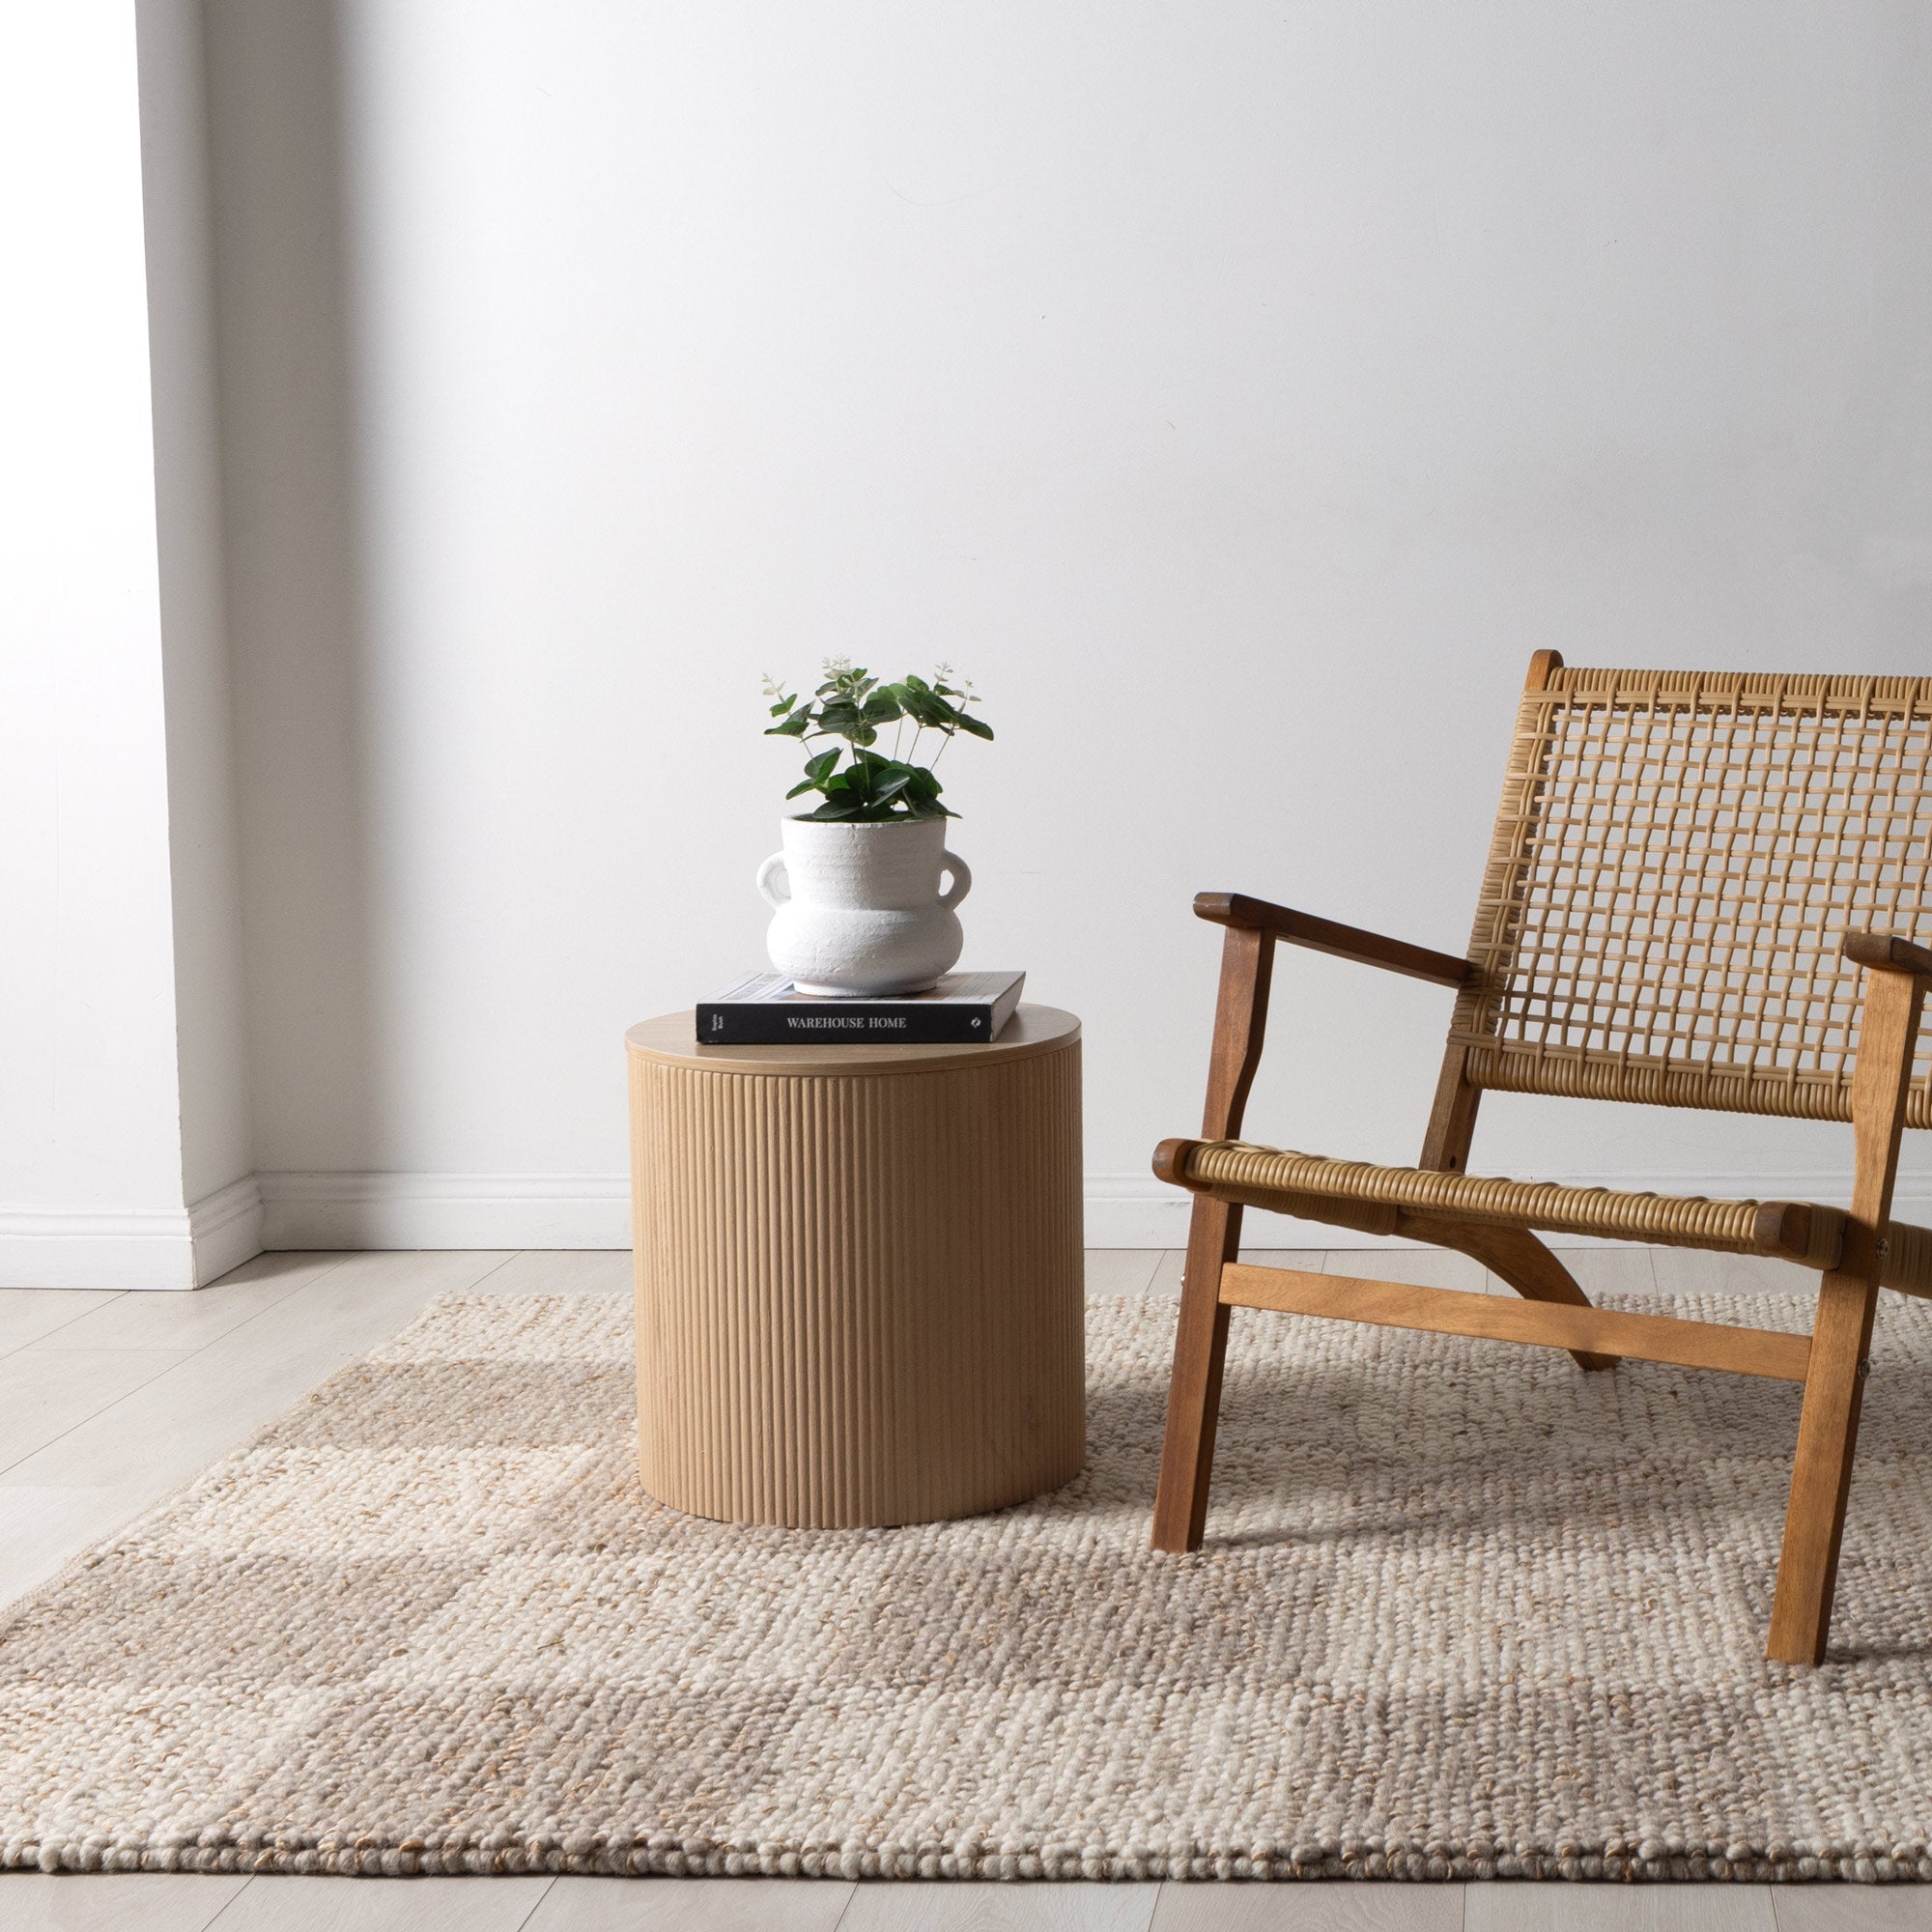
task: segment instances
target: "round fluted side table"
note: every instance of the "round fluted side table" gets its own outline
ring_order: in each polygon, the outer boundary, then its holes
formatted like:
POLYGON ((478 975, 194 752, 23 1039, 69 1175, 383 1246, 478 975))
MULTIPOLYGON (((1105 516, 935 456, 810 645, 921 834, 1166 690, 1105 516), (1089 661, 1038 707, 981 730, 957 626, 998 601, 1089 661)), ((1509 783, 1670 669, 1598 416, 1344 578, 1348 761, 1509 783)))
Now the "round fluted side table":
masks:
POLYGON ((931 1046, 837 1045, 697 1046, 690 1011, 643 1023, 629 1034, 640 1465, 645 1490, 679 1510, 724 1520, 818 1527, 886 1525, 964 1516, 1013 1504, 1070 1481, 1084 1465, 1084 1356, 1079 1023, 1070 1013, 1024 1005, 993 1043, 931 1046))

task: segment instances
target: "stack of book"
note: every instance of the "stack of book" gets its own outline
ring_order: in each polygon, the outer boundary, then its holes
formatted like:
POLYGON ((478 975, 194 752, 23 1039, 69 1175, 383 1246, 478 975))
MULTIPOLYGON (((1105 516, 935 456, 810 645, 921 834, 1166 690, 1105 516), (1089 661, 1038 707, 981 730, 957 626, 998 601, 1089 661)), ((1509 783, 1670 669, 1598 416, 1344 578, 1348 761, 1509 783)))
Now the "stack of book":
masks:
POLYGON ((1018 1006, 1025 976, 1021 973, 948 974, 928 992, 889 998, 832 998, 800 994, 790 980, 776 974, 754 975, 696 1008, 697 1043, 724 1045, 844 1042, 927 1044, 988 1042, 997 1037, 1018 1006))

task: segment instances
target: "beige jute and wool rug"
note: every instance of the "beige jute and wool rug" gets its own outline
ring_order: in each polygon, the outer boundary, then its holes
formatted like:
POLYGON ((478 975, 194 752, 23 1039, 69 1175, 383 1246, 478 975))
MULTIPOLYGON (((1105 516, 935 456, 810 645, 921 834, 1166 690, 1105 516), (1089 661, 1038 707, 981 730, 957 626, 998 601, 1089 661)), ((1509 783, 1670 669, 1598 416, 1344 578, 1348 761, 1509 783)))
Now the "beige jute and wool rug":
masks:
MULTIPOLYGON (((1886 1297, 1829 1664, 1812 1673, 1761 1661, 1799 1393, 1792 1387, 1638 1363, 1585 1378, 1562 1354, 1237 1312, 1208 1548, 1185 1560, 1146 1549, 1174 1304, 1119 1299, 1091 1316, 1091 1466, 1072 1486, 1029 1506, 968 1521, 866 1533, 750 1530, 674 1515, 642 1495, 634 1472, 630 1311, 624 1299, 464 1295, 439 1300, 412 1326, 0 1619, 0 1861, 55 1868, 443 1872, 755 1872, 912 1877, 1932 1877, 1932 1308, 1886 1297)), ((1802 1301, 1701 1297, 1699 1316, 1803 1324, 1802 1301)))

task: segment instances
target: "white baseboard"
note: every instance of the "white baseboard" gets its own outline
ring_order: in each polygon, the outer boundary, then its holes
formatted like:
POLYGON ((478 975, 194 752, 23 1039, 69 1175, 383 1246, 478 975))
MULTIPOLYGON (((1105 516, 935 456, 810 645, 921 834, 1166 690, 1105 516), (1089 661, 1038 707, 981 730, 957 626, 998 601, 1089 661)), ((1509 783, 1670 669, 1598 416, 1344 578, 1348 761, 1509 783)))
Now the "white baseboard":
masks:
POLYGON ((246 1176, 183 1209, 0 1209, 0 1287, 185 1292, 214 1279, 261 1252, 261 1203, 254 1177, 246 1176))
POLYGON ((205 1285, 263 1252, 264 1207, 256 1175, 246 1175, 191 1205, 188 1213, 192 1238, 194 1285, 205 1285))
MULTIPOLYGON (((262 1244, 269 1249, 625 1249, 631 1245, 629 1178, 625 1174, 582 1175, 457 1174, 310 1171, 265 1173, 257 1177, 263 1208, 262 1244)), ((1087 1245, 1129 1248, 1183 1246, 1188 1208, 1186 1197, 1140 1178, 1095 1178, 1089 1179, 1086 1203, 1087 1245)))
POLYGON ((188 1290, 195 1286, 193 1243, 188 1214, 183 1209, 71 1209, 0 1208, 0 1287, 126 1291, 137 1289, 188 1290))
MULTIPOLYGON (((629 1181, 624 1174, 553 1175, 336 1172, 282 1172, 244 1177, 182 1210, 0 1210, 0 1287, 185 1290, 213 1279, 264 1249, 624 1249, 630 1245, 629 1181)), ((1086 1245, 1096 1248, 1178 1248, 1184 1245, 1190 1199, 1144 1176, 1092 1175, 1085 1184, 1086 1245)), ((1849 1174, 1773 1175, 1597 1175, 1587 1180, 1639 1191, 1844 1202, 1849 1174)), ((1251 1246, 1347 1248, 1378 1246, 1375 1236, 1251 1211, 1247 1233, 1251 1246)), ((1932 1176, 1901 1177, 1895 1206, 1900 1219, 1932 1226, 1932 1176)), ((1555 1236, 1554 1245, 1592 1245, 1581 1238, 1555 1236)))
MULTIPOLYGON (((628 1178, 621 1174, 555 1175, 298 1172, 258 1176, 264 1216, 261 1240, 267 1248, 627 1248, 630 1243, 628 1178)), ((1177 1248, 1184 1245, 1190 1197, 1144 1176, 1089 1175, 1085 1191, 1085 1245, 1097 1248, 1177 1248)), ((1850 1189, 1850 1174, 1690 1176, 1659 1175, 1551 1177, 1635 1190, 1731 1198, 1782 1198, 1843 1203, 1850 1189)), ((1379 1246, 1376 1236, 1250 1210, 1253 1245, 1345 1248, 1379 1246)), ((1895 1209, 1902 1219, 1932 1225, 1932 1177, 1900 1179, 1895 1209)), ((1558 1245, 1593 1245, 1581 1237, 1554 1236, 1558 1245)))
POLYGON ((554 1175, 350 1172, 269 1172, 257 1176, 264 1211, 262 1242, 269 1249, 625 1249, 631 1246, 629 1177, 625 1174, 554 1175))
MULTIPOLYGON (((1160 1184, 1146 1175, 1115 1176, 1088 1175, 1085 1179, 1085 1245, 1091 1248, 1165 1249, 1185 1247, 1191 1198, 1180 1189, 1160 1184)), ((1325 1240, 1316 1236, 1305 1243, 1286 1240, 1281 1245, 1326 1246, 1325 1240)))
MULTIPOLYGON (((631 1243, 629 1179, 627 1174, 550 1175, 306 1171, 265 1173, 257 1177, 263 1211, 262 1244, 269 1249, 625 1249, 631 1243)), ((1113 1247, 1164 1247, 1184 1245, 1188 1198, 1142 1177, 1094 1177, 1089 1179, 1086 1201, 1087 1245, 1113 1247)))

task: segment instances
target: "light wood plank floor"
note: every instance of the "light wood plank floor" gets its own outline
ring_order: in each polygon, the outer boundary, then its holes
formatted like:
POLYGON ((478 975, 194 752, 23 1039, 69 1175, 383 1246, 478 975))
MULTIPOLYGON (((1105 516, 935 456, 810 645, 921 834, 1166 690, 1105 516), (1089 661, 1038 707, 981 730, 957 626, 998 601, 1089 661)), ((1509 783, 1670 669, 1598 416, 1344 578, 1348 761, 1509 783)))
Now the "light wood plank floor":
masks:
MULTIPOLYGON (((0 1873, 0 1932, 1855 1932, 1855 1927, 1932 1932, 1932 1889, 1718 1887, 1073 1885, 1033 1887, 717 1880, 481 1879, 370 1880, 0 1873)), ((192 1295, 0 1290, 0 1601, 32 1586, 405 1323, 436 1293, 462 1287, 501 1293, 615 1292, 628 1286, 628 1254, 438 1252, 264 1256, 192 1295)), ((1773 1264, 1681 1251, 1624 1248, 1565 1252, 1586 1289, 1664 1293, 1788 1287, 1801 1278, 1773 1264)), ((1504 1293, 1473 1261, 1427 1251, 1381 1250, 1254 1255, 1297 1266, 1504 1293)), ((1090 1252, 1089 1295, 1178 1293, 1180 1255, 1163 1251, 1090 1252)))

